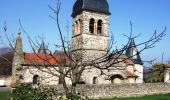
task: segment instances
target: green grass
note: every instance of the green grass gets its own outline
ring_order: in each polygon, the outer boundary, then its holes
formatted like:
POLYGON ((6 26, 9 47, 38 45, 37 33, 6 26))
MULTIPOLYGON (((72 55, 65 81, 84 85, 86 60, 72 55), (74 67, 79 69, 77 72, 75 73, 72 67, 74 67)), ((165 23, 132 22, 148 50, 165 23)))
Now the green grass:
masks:
MULTIPOLYGON (((98 99, 101 100, 170 100, 170 92, 169 94, 165 94, 153 95, 149 96, 137 97, 121 98, 117 98, 107 99, 98 99)), ((0 100, 9 100, 11 93, 9 92, 0 92, 0 100)), ((93 100, 95 100, 94 98, 93 100)))
POLYGON ((121 98, 117 98, 107 99, 98 99, 101 100, 170 100, 170 92, 169 94, 165 94, 153 95, 149 96, 137 97, 121 98))
POLYGON ((0 92, 0 100, 9 100, 11 93, 9 92, 0 92))

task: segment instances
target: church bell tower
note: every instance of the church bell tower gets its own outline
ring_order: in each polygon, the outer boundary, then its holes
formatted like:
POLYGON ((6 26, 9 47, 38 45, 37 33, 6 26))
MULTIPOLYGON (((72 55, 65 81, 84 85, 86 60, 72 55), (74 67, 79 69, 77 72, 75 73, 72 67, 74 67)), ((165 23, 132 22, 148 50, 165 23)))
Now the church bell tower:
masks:
POLYGON ((109 44, 109 18, 110 14, 109 7, 107 0, 77 0, 74 5, 73 8, 72 16, 73 20, 72 26, 73 28, 72 41, 72 52, 76 53, 74 54, 79 54, 83 60, 84 61, 94 60, 94 59, 102 57, 106 52, 108 50, 109 44))

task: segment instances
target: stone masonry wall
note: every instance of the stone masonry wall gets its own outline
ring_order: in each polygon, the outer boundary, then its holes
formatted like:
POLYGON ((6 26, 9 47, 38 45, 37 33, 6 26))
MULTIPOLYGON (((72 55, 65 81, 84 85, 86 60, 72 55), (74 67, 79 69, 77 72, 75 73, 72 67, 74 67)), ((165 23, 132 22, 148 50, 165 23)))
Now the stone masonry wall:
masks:
POLYGON ((73 26, 72 43, 72 51, 76 53, 74 54, 78 54, 82 56, 82 61, 90 61, 101 57, 105 54, 108 49, 109 45, 109 15, 105 14, 98 13, 94 12, 84 11, 79 15, 77 15, 77 16, 73 18, 73 26), (93 22, 94 27, 93 28, 94 32, 91 33, 89 28, 89 24, 91 19, 94 19, 94 24, 93 22), (100 21, 101 19, 102 23, 101 27, 102 25, 101 31, 102 31, 101 33, 97 33, 97 27, 99 19, 100 21))
MULTIPOLYGON (((170 84, 164 83, 146 83, 144 84, 131 84, 115 85, 112 84, 108 85, 78 85, 77 87, 77 91, 86 96, 90 98, 105 98, 122 97, 129 97, 134 96, 132 97, 141 96, 156 94, 161 94, 170 93, 170 84)), ((61 90, 61 86, 57 86, 59 90, 60 88, 61 90)))

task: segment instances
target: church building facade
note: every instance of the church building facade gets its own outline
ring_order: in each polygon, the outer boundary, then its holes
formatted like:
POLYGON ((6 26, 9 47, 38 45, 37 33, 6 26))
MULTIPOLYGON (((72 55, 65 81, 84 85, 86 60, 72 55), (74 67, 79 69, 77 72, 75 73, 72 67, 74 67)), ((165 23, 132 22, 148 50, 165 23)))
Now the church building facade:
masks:
MULTIPOLYGON (((110 28, 109 18, 111 14, 109 10, 109 6, 107 0, 76 0, 76 1, 73 7, 72 18, 73 18, 72 29, 73 30, 72 37, 72 53, 80 53, 82 57, 82 62, 87 62, 94 59, 99 58, 106 54, 109 48, 109 26, 110 28)), ((137 48, 135 44, 134 38, 131 38, 128 47, 127 51, 118 58, 123 61, 114 65, 109 69, 103 71, 109 75, 102 75, 100 70, 94 67, 95 68, 88 69, 83 71, 81 78, 84 84, 110 84, 133 83, 143 83, 143 63, 138 52, 137 48)), ((50 73, 46 73, 41 65, 44 61, 39 58, 50 58, 51 56, 46 51, 48 50, 44 43, 41 45, 41 49, 37 50, 40 52, 36 53, 24 53, 22 46, 22 40, 20 34, 19 34, 16 40, 16 52, 20 52, 20 54, 15 53, 13 63, 13 80, 22 79, 22 82, 26 83, 43 84, 47 84, 54 85, 59 84, 59 77, 54 76, 50 73), (28 61, 32 59, 32 62, 28 61), (32 66, 36 64, 38 66, 32 66)), ((54 59, 49 60, 50 63, 54 65, 57 70, 60 66, 56 65, 54 59)), ((56 53, 55 58, 56 59, 61 59, 56 53)), ((55 69, 49 68, 51 71, 55 71, 55 69)), ((67 84, 71 84, 69 80, 68 80, 67 84)), ((11 83, 15 83, 15 81, 11 81, 11 83)), ((47 65, 43 67, 48 67, 47 65)))

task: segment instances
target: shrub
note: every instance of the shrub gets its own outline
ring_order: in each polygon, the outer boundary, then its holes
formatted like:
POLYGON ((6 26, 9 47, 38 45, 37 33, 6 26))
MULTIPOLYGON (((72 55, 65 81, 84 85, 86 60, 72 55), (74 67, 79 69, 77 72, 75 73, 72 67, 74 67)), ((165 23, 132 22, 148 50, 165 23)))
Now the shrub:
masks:
POLYGON ((44 90, 43 92, 44 89, 34 88, 33 88, 31 84, 23 84, 21 85, 15 89, 12 93, 12 96, 13 100, 52 100, 52 98, 51 94, 47 94, 50 93, 52 93, 47 91, 49 89, 45 89, 45 92, 44 90))
POLYGON ((69 93, 68 96, 69 99, 72 100, 80 100, 81 98, 80 93, 69 93))

